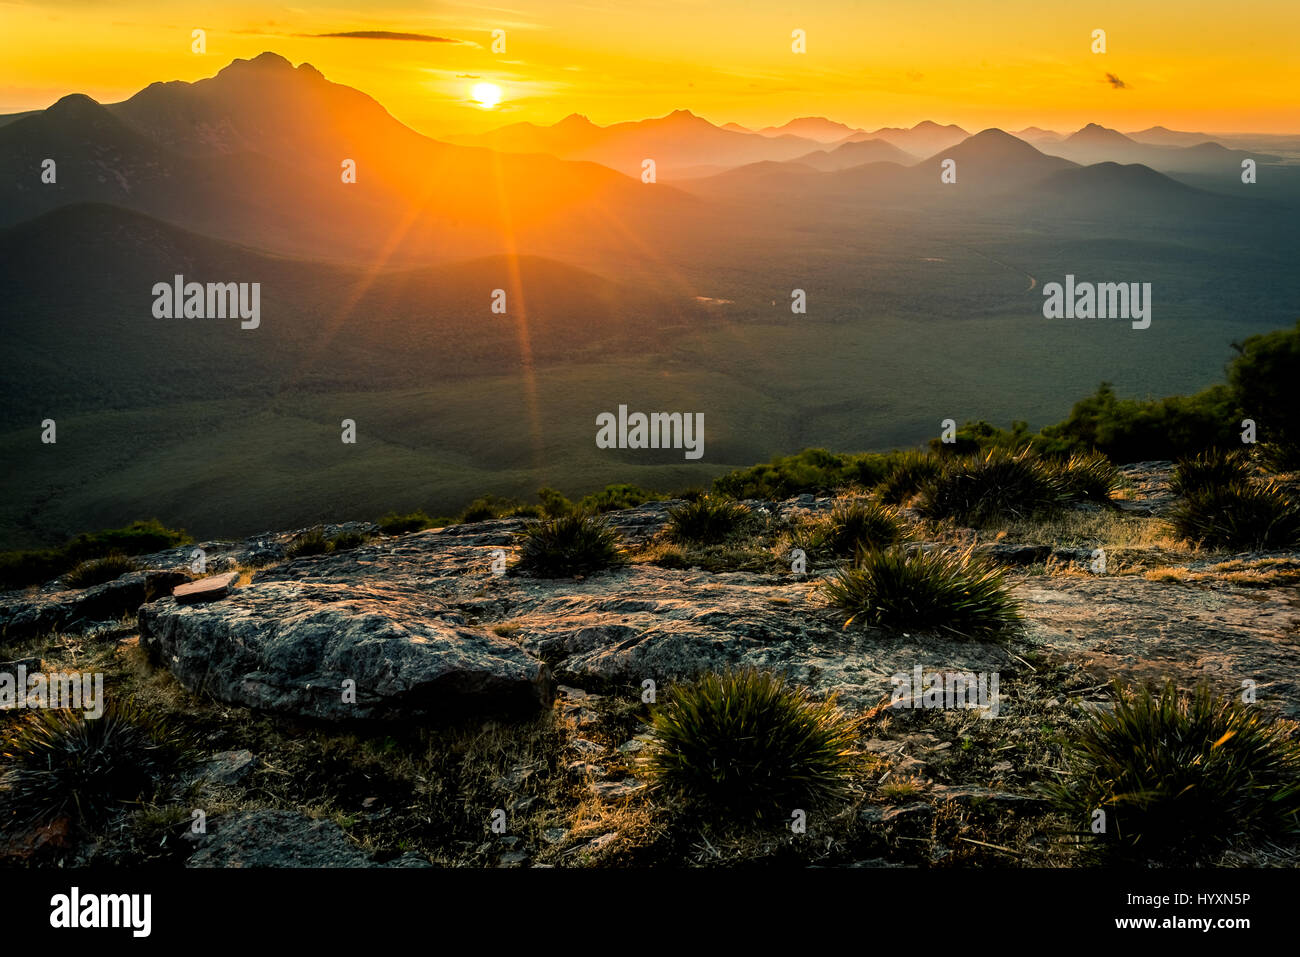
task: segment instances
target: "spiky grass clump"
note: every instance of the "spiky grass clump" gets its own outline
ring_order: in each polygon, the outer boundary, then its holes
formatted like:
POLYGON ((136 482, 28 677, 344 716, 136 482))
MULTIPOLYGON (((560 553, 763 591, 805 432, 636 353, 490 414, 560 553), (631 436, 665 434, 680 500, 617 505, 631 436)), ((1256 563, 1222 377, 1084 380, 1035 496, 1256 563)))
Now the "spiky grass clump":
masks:
POLYGON ((1105 455, 1095 452, 1075 453, 1055 467, 1056 476, 1065 495, 1074 500, 1108 503, 1113 492, 1120 486, 1120 472, 1105 455))
POLYGON ((83 561, 62 577, 64 584, 71 588, 85 588, 114 580, 122 575, 136 570, 138 566, 134 561, 120 553, 114 553, 103 557, 83 561))
POLYGON ((902 538, 902 528, 892 511, 874 502, 855 502, 835 507, 824 525, 810 537, 810 545, 819 546, 840 558, 852 558, 860 551, 879 549, 893 545, 902 538))
POLYGON ((901 455, 891 467, 877 487, 877 493, 883 503, 891 505, 903 505, 922 489, 925 484, 937 476, 940 470, 940 462, 936 457, 928 453, 909 451, 901 455))
POLYGON ((1300 546, 1300 505, 1292 492, 1274 482, 1235 481, 1225 485, 1210 486, 1179 501, 1170 514, 1170 519, 1179 537, 1213 548, 1253 550, 1271 550, 1300 546))
POLYGON ((98 824, 131 802, 154 795, 162 781, 194 757, 189 741, 166 721, 130 705, 110 700, 99 718, 86 718, 84 711, 37 709, 24 712, 6 736, 0 754, 8 773, 0 793, 0 820, 22 826, 45 825, 65 817, 81 825, 98 824))
POLYGON ((831 604, 849 615, 846 626, 856 620, 898 630, 936 631, 960 638, 988 640, 1007 635, 1021 619, 1018 607, 1000 571, 968 553, 917 550, 909 552, 900 547, 861 553, 855 565, 840 571, 822 584, 822 591, 831 604))
POLYGON ((362 532, 354 531, 343 531, 332 537, 329 542, 331 551, 344 551, 353 549, 365 544, 370 540, 370 536, 362 532))
POLYGON ((593 572, 621 563, 620 537, 602 520, 580 511, 568 515, 528 524, 518 536, 520 551, 517 567, 544 577, 565 577, 593 572))
POLYGON ((1237 449, 1226 453, 1217 449, 1211 449, 1193 458, 1180 460, 1175 466, 1170 485, 1171 491, 1181 497, 1188 497, 1228 486, 1247 482, 1251 477, 1252 469, 1248 458, 1237 449))
POLYGON ((1057 511, 1066 503, 1068 496, 1056 471, 1030 452, 1010 453, 995 448, 983 456, 958 459, 948 463, 923 487, 920 510, 927 517, 953 520, 966 525, 981 526, 995 521, 1025 518, 1057 511))
POLYGON ((1104 844, 1117 851, 1163 862, 1181 862, 1204 857, 1240 840, 1300 831, 1300 746, 1256 709, 1233 697, 1215 697, 1204 683, 1191 694, 1180 694, 1170 682, 1157 697, 1148 689, 1127 693, 1117 683, 1115 711, 1094 715, 1068 750, 1069 778, 1045 788, 1057 806, 1082 824, 1090 825, 1098 808, 1105 814, 1104 844))
POLYGON ((749 510, 741 504, 724 499, 703 496, 695 500, 668 510, 668 528, 670 537, 677 542, 703 544, 717 544, 723 542, 743 528, 750 516, 749 510))
POLYGON ((751 669, 706 674, 695 681, 671 686, 664 705, 656 709, 651 720, 652 745, 644 767, 658 786, 678 791, 696 804, 718 814, 736 813, 789 818, 793 810, 825 805, 845 795, 856 760, 851 748, 855 735, 854 724, 837 710, 833 700, 815 701, 803 690, 772 674, 751 669))

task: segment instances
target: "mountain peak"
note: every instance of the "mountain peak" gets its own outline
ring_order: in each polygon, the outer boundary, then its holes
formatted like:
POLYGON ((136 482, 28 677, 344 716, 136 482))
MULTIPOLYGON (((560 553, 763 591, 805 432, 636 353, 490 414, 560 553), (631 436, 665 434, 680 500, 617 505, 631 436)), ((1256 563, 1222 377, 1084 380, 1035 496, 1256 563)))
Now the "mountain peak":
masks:
POLYGON ((48 112, 71 114, 83 113, 90 110, 100 109, 101 105, 97 101, 85 94, 79 93, 72 93, 64 96, 48 108, 48 112))
MULTIPOLYGON (((241 72, 253 70, 262 71, 288 71, 292 72, 294 68, 289 60, 278 54, 270 51, 266 51, 250 59, 237 58, 217 73, 218 76, 234 72, 241 72)), ((313 73, 318 72, 308 65, 304 64, 313 73)))

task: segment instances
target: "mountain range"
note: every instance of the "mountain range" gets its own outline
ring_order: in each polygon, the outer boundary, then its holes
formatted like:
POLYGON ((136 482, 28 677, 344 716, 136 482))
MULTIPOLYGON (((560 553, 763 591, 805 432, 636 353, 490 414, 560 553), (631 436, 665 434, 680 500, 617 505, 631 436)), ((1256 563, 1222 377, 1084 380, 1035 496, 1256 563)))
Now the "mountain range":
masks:
POLYGON ((516 123, 483 136, 436 139, 404 126, 373 98, 269 52, 195 82, 154 83, 119 104, 70 93, 46 109, 0 118, 0 332, 8 345, 0 392, 10 413, 0 452, 13 466, 0 481, 0 512, 10 545, 51 544, 86 528, 153 515, 201 535, 246 533, 413 507, 451 511, 481 493, 528 495, 543 483, 577 494, 613 481, 676 488, 801 447, 877 448, 925 440, 942 417, 1055 421, 1102 378, 1130 391, 1176 394, 1217 378, 1229 343, 1248 330, 1292 323, 1300 184, 1287 137, 1218 144, 1156 127, 1130 136, 1092 125, 1070 135, 922 124, 865 131, 813 116, 758 130, 715 125, 686 110, 603 128, 576 114, 550 127, 516 123), (1040 287, 1067 274, 1152 282, 1157 302, 1150 330, 1044 323, 1040 287), (619 406, 703 412, 708 432, 704 461, 595 449, 589 424, 619 406), (199 282, 258 283, 263 321, 255 331, 230 320, 156 319, 151 288, 178 275, 199 282), (356 418, 364 443, 354 455, 337 441, 342 418, 356 418), (33 442, 33 422, 59 421, 58 446, 33 442), (1241 183, 1240 146, 1261 165, 1259 186, 1241 183), (656 158, 658 182, 641 181, 643 159, 656 158), (793 290, 807 295, 807 313, 791 311, 793 290), (55 161, 55 182, 42 182, 45 160, 55 161), (940 178, 952 159, 956 182, 940 178))

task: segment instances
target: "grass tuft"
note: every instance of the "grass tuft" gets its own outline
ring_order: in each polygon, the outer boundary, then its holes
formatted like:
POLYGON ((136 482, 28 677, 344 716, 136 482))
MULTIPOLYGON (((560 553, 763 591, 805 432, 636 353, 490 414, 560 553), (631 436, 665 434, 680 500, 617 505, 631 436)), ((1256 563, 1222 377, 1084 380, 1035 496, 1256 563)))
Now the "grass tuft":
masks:
POLYGON ((1215 697, 1204 683, 1191 694, 1179 694, 1171 682, 1156 696, 1148 689, 1127 693, 1117 683, 1114 712, 1095 714, 1071 744, 1067 755, 1069 778, 1044 788, 1055 804, 1091 831, 1096 810, 1105 814, 1105 832, 1098 836, 1104 847, 1119 853, 1172 864, 1205 858, 1238 841, 1300 831, 1300 747, 1259 711, 1234 697, 1215 697))
POLYGON ((0 791, 0 819, 21 826, 47 825, 65 817, 81 825, 100 823, 118 809, 155 793, 162 781, 193 756, 189 746, 168 722, 132 705, 110 700, 100 718, 88 719, 81 710, 33 710, 25 712, 7 732, 0 754, 9 770, 0 791))
POLYGON ((751 514, 745 506, 732 501, 704 496, 668 510, 668 536, 674 541, 704 544, 717 544, 725 541, 744 527, 751 514))
POLYGON ((898 630, 936 631, 960 638, 989 640, 1001 637, 1013 630, 1020 620, 1019 608, 1000 571, 967 553, 895 549, 862 552, 854 566, 840 571, 822 583, 821 590, 833 605, 848 615, 847 626, 856 620, 898 630))
POLYGON ((644 767, 657 786, 682 793, 687 799, 720 814, 737 813, 788 818, 794 810, 825 805, 845 796, 856 758, 851 749, 855 734, 853 723, 840 714, 833 701, 816 702, 804 691, 769 673, 748 669, 705 675, 694 682, 672 685, 665 704, 653 712, 651 722, 651 748, 644 767))
POLYGON ((137 564, 129 558, 119 553, 114 553, 101 558, 89 559, 79 564, 61 578, 66 586, 76 589, 85 588, 111 581, 138 568, 137 564))
POLYGON ((620 564, 623 558, 618 534, 600 519, 581 512, 575 512, 568 515, 529 524, 517 535, 520 548, 517 568, 550 578, 583 575, 620 564))

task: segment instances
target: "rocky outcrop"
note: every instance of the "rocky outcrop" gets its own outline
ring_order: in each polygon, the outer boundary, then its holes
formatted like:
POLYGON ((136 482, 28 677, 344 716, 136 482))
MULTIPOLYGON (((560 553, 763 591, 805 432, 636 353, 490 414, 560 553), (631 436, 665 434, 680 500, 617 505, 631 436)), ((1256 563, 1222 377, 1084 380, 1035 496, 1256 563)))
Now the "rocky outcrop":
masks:
POLYGON ((34 594, 10 593, 0 603, 0 641, 13 642, 44 634, 81 632, 135 613, 143 604, 170 593, 175 586, 189 580, 189 575, 182 571, 151 569, 127 573, 113 581, 84 589, 39 592, 34 594))
POLYGON ((352 583, 279 581, 259 583, 237 589, 225 600, 183 605, 171 597, 145 606, 139 613, 140 644, 156 662, 166 665, 187 688, 233 704, 332 721, 409 718, 467 711, 480 712, 534 710, 548 704, 554 694, 549 669, 517 644, 467 623, 464 614, 407 582, 385 582, 363 575, 352 558, 339 557, 357 572, 352 583))

